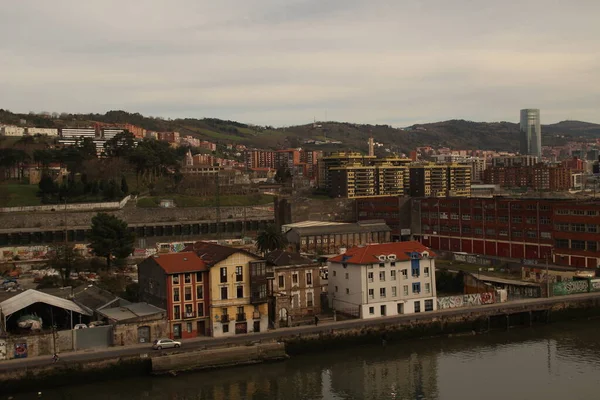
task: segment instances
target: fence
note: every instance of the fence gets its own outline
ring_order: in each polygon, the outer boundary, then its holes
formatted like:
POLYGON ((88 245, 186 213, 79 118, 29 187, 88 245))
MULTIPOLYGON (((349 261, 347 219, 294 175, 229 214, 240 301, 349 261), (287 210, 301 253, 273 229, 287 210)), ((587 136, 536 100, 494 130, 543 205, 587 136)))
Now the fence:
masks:
POLYGON ((0 208, 0 213, 32 212, 36 212, 66 211, 86 211, 114 209, 122 209, 131 198, 129 195, 119 202, 86 203, 68 204, 59 204, 38 206, 16 207, 6 207, 0 208))

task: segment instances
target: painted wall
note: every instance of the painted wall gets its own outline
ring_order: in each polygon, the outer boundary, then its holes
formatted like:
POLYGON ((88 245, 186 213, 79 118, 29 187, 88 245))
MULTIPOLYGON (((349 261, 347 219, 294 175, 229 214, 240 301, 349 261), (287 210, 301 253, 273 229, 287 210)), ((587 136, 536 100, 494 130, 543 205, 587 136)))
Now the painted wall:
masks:
POLYGON ((437 308, 441 310, 446 309, 475 306, 480 305, 490 304, 494 304, 496 297, 494 292, 489 292, 487 293, 482 293, 462 295, 458 296, 438 297, 437 300, 437 308))
POLYGON ((587 280, 576 280, 578 281, 558 282, 553 284, 552 287, 553 295, 556 296, 573 294, 580 293, 585 293, 589 291, 590 286, 590 282, 587 280))
MULTIPOLYGON (((236 333, 236 316, 238 312, 238 307, 244 307, 244 312, 246 315, 246 332, 255 332, 254 325, 257 321, 261 332, 265 332, 268 328, 268 303, 263 303, 256 306, 250 304, 251 291, 250 288, 250 273, 249 262, 259 259, 246 254, 239 252, 216 264, 209 269, 210 311, 210 319, 212 327, 212 337, 234 336, 236 333), (236 266, 242 266, 242 281, 236 282, 236 266), (227 282, 221 283, 221 268, 226 268, 227 282), (227 313, 230 322, 221 322, 221 317, 223 314, 223 309, 227 309, 227 313), (228 291, 227 299, 221 299, 221 287, 227 287, 228 291), (243 298, 237 298, 237 286, 243 286, 243 298), (222 328, 227 325, 227 332, 222 328)), ((238 326, 244 323, 239 321, 238 326)))

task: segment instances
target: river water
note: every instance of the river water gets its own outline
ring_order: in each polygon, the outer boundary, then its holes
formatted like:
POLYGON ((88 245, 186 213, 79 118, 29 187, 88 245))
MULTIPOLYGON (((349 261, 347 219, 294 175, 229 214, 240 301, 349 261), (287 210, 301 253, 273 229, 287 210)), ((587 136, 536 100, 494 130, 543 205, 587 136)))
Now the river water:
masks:
MULTIPOLYGON (((283 399, 295 400, 306 399, 423 399, 476 400, 538 399, 551 400, 594 399, 600 397, 600 320, 515 329, 482 335, 423 339, 345 349, 294 357, 286 362, 179 375, 175 377, 152 377, 105 382, 87 385, 75 382, 72 387, 43 391, 43 399, 105 399, 124 400, 181 399, 252 400, 283 399)), ((15 399, 38 398, 33 394, 14 395, 15 399)))

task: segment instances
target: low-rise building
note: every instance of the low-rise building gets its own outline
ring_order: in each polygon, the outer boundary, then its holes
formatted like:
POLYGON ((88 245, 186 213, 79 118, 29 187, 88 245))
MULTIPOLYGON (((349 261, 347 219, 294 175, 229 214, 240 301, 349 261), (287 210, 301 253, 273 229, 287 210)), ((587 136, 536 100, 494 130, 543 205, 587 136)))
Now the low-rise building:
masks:
POLYGON ((409 314, 436 310, 435 266, 434 253, 418 242, 410 241, 359 246, 354 247, 341 254, 329 259, 328 282, 328 292, 330 305, 335 311, 355 316, 364 319, 385 316, 409 314))
POLYGON ((322 221, 306 221, 283 225, 282 230, 289 244, 295 251, 302 252, 309 252, 325 254, 337 254, 341 248, 347 248, 356 245, 375 243, 383 243, 391 241, 391 228, 382 220, 367 220, 354 223, 328 222, 322 221))
POLYGON ((149 257, 138 265, 138 279, 140 287, 140 300, 167 310, 168 330, 168 336, 175 339, 199 336, 210 335, 208 283, 208 266, 193 252, 189 252, 162 254, 149 257))
POLYGON ((25 133, 25 128, 9 125, 3 125, 5 126, 0 126, 0 136, 23 136, 25 133))
POLYGON ((28 127, 27 130, 27 134, 32 136, 35 135, 40 135, 51 136, 53 137, 58 136, 58 129, 54 128, 46 128, 28 127))
POLYGON ((270 295, 272 299, 269 310, 270 318, 275 327, 289 326, 298 323, 304 319, 313 317, 321 312, 321 293, 322 283, 320 277, 320 264, 298 254, 282 250, 277 250, 268 254, 266 260, 268 269, 272 268, 272 273, 274 279, 270 295))
POLYGON ((254 332, 265 332, 268 328, 268 286, 266 262, 256 255, 248 251, 207 242, 198 242, 186 249, 194 252, 209 268, 209 282, 208 286, 210 303, 208 311, 210 317, 212 334, 216 337, 229 336, 254 332))

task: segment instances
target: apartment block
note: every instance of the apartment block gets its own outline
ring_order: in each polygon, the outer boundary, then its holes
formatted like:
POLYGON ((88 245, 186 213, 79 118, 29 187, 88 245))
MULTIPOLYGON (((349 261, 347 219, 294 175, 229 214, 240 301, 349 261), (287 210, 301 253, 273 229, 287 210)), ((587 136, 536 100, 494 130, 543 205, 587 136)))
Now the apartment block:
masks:
POLYGON ((408 193, 414 197, 440 197, 453 196, 466 197, 470 196, 471 190, 471 166, 467 165, 453 164, 448 165, 438 164, 410 165, 410 181, 408 193))
POLYGON ((276 165, 276 154, 274 151, 264 150, 249 150, 245 152, 245 163, 247 168, 269 168, 274 169, 276 165))
POLYGON ((543 191, 562 191, 569 190, 572 186, 572 172, 570 169, 560 165, 550 165, 539 163, 532 166, 493 167, 487 168, 484 174, 484 182, 487 184, 494 184, 506 188, 511 188, 515 189, 519 188, 543 191))

